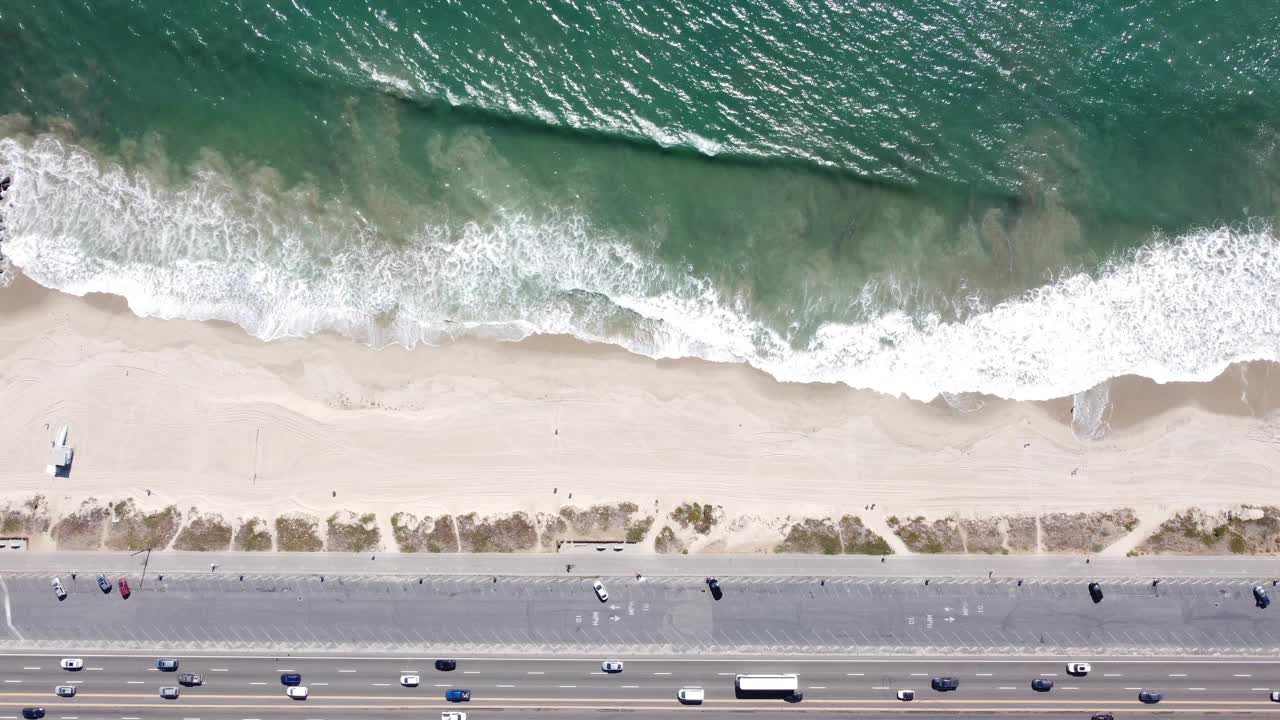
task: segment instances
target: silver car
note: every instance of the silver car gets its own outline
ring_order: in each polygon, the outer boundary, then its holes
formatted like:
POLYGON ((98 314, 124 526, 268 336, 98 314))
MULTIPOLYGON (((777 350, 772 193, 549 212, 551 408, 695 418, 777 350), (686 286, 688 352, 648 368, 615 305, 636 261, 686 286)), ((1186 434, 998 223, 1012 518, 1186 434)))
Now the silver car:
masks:
POLYGON ((59 601, 66 600, 67 594, 60 580, 58 577, 54 577, 51 584, 56 597, 59 601))
POLYGON ((161 687, 159 690, 159 696, 164 699, 176 699, 180 696, 180 691, 178 687, 161 687))
POLYGON ((76 687, 72 686, 59 686, 55 688, 55 694, 60 697, 68 698, 76 696, 76 687))

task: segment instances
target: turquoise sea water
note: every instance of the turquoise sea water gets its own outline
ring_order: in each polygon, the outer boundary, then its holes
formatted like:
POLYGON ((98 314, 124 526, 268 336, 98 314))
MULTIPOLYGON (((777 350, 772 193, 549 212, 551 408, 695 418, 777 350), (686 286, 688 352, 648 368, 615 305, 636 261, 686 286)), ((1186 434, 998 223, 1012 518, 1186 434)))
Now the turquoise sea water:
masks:
POLYGON ((118 292, 142 315, 233 320, 264 339, 333 329, 374 344, 442 343, 462 333, 508 339, 560 332, 654 356, 749 362, 788 381, 834 381, 922 398, 968 391, 1035 399, 1074 393, 1129 372, 1161 380, 1210 378, 1231 360, 1280 357, 1280 77, 1280 5, 1253 2, 920 0, 901 2, 439 0, 378 9, 354 0, 178 3, 155 0, 51 1, 0 6, 0 169, 14 181, 1 204, 0 250, 35 281, 67 292, 118 292))

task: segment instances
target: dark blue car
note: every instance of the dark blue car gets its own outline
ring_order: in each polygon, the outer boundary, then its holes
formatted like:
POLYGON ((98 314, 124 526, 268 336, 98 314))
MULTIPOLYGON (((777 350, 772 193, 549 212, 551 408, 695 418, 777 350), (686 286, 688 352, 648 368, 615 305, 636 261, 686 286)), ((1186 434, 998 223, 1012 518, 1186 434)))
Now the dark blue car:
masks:
POLYGON ((301 682, 301 675, 297 673, 285 673, 280 676, 281 685, 290 686, 298 686, 301 682))

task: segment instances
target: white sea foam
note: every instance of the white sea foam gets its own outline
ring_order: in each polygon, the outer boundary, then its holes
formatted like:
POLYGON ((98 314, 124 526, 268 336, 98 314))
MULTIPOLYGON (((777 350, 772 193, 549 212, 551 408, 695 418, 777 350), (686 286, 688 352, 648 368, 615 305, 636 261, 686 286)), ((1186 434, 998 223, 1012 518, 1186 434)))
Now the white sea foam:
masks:
POLYGON ((331 329, 374 344, 438 342, 463 332, 513 340, 537 333, 571 334, 587 340, 613 343, 649 356, 748 362, 787 382, 839 382, 928 401, 940 393, 980 392, 1015 399, 1044 399, 1075 394, 1116 376, 1135 373, 1158 381, 1209 380, 1234 360, 1280 359, 1280 245, 1271 227, 1209 229, 1177 238, 1153 238, 1142 250, 1091 275, 1069 276, 954 323, 887 310, 868 323, 825 325, 801 348, 751 316, 744 301, 721 293, 707 281, 658 263, 622 242, 599 236, 584 219, 572 216, 536 222, 517 214, 500 215, 487 225, 425 225, 411 243, 393 249, 360 214, 302 191, 280 191, 267 176, 233 181, 207 169, 179 189, 164 188, 136 173, 98 162, 85 151, 46 138, 34 141, 0 140, 0 173, 13 173, 3 251, 35 281, 70 293, 107 292, 124 296, 139 316, 228 320, 267 340, 331 329))

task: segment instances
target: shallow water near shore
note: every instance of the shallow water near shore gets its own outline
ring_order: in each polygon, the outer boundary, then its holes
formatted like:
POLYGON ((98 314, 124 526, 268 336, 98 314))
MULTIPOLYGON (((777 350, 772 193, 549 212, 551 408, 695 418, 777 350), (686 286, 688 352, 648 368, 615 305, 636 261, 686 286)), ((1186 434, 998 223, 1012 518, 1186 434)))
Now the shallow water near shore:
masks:
POLYGON ((1042 400, 1082 392, 1116 376, 1208 381, 1235 360, 1280 360, 1280 251, 1274 226, 1280 207, 1280 41, 1264 30, 1280 23, 1274 8, 1185 1, 1171 14, 1154 1, 1113 8, 1079 0, 1047 10, 1025 2, 1002 10, 969 0, 914 3, 914 10, 795 8, 769 0, 722 0, 707 7, 445 2, 421 9, 378 11, 346 0, 259 7, 226 0, 177 14, 147 0, 104 6, 58 0, 0 12, 0 63, 14 70, 0 81, 0 170, 15 181, 1 203, 3 252, 36 282, 71 293, 119 293, 139 315, 231 321, 264 340, 332 330, 375 345, 555 334, 617 345, 644 355, 749 363, 784 381, 835 382, 928 400, 943 392, 1042 400))

